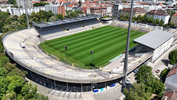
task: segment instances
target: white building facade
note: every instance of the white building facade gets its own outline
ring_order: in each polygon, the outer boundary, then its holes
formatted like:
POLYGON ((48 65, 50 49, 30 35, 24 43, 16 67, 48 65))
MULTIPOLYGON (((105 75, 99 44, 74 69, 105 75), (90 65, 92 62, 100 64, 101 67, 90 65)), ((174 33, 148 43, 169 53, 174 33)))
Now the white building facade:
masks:
MULTIPOLYGON (((15 15, 19 16, 26 13, 24 8, 11 8, 10 10, 9 8, 9 12, 11 15, 15 15)), ((36 7, 32 8, 27 8, 27 11, 29 15, 34 11, 36 13, 40 11, 41 10, 45 10, 45 7, 36 7)))
POLYGON ((168 24, 170 16, 171 15, 167 15, 169 14, 165 11, 161 10, 152 10, 146 13, 146 17, 151 17, 149 18, 154 17, 152 18, 157 19, 158 17, 159 20, 163 19, 164 23, 162 24, 168 24))

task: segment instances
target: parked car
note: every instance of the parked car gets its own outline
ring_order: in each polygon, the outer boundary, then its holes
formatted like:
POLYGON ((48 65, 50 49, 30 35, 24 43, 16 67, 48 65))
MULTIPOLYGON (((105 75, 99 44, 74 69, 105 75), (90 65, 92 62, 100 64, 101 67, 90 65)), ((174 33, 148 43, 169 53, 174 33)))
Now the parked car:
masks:
POLYGON ((156 73, 159 73, 160 71, 161 70, 157 69, 156 73))
POLYGON ((130 84, 130 78, 128 78, 126 82, 128 84, 130 84))

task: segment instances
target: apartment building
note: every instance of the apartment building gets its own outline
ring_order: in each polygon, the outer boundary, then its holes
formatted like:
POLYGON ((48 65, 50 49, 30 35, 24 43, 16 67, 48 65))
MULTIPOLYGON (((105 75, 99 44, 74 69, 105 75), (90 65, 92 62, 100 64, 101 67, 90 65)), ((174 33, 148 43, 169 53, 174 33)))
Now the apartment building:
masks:
MULTIPOLYGON (((139 15, 143 16, 144 14, 145 16, 146 12, 144 8, 133 8, 132 16, 136 16, 137 17, 139 15)), ((129 15, 130 17, 130 12, 131 8, 123 8, 121 12, 121 15, 122 13, 125 17, 125 15, 129 15)))
POLYGON ((119 18, 121 14, 121 10, 123 9, 123 3, 115 3, 112 8, 112 14, 114 17, 118 17, 119 18))
POLYGON ((177 14, 176 12, 173 16, 172 14, 171 22, 177 27, 177 14))
POLYGON ((163 19, 164 23, 164 24, 168 24, 168 23, 170 16, 166 11, 162 10, 152 10, 146 13, 146 17, 151 17, 149 18, 154 17, 152 18, 157 19, 158 17, 159 20, 163 19))

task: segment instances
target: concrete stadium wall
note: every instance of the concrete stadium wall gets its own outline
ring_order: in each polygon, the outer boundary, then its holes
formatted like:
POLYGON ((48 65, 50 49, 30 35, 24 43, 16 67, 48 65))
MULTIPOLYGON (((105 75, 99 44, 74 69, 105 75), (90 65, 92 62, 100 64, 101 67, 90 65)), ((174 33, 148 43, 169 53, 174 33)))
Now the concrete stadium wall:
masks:
MULTIPOLYGON (((155 29, 153 27, 149 27, 145 25, 140 25, 136 23, 137 24, 133 23, 131 25, 131 30, 141 31, 142 32, 146 32, 146 33, 151 31, 155 29)), ((129 29, 128 28, 128 23, 127 22, 119 21, 114 21, 109 25, 118 27, 123 28, 129 29)))

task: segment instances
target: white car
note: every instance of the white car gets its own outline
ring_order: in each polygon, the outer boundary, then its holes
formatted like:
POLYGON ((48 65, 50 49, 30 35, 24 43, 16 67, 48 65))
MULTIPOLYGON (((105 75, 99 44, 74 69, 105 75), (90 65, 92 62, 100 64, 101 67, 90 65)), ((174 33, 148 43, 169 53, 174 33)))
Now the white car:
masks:
POLYGON ((22 48, 25 48, 25 42, 23 41, 21 41, 20 44, 22 48))
POLYGON ((128 78, 126 82, 128 85, 130 82, 130 78, 128 78))

